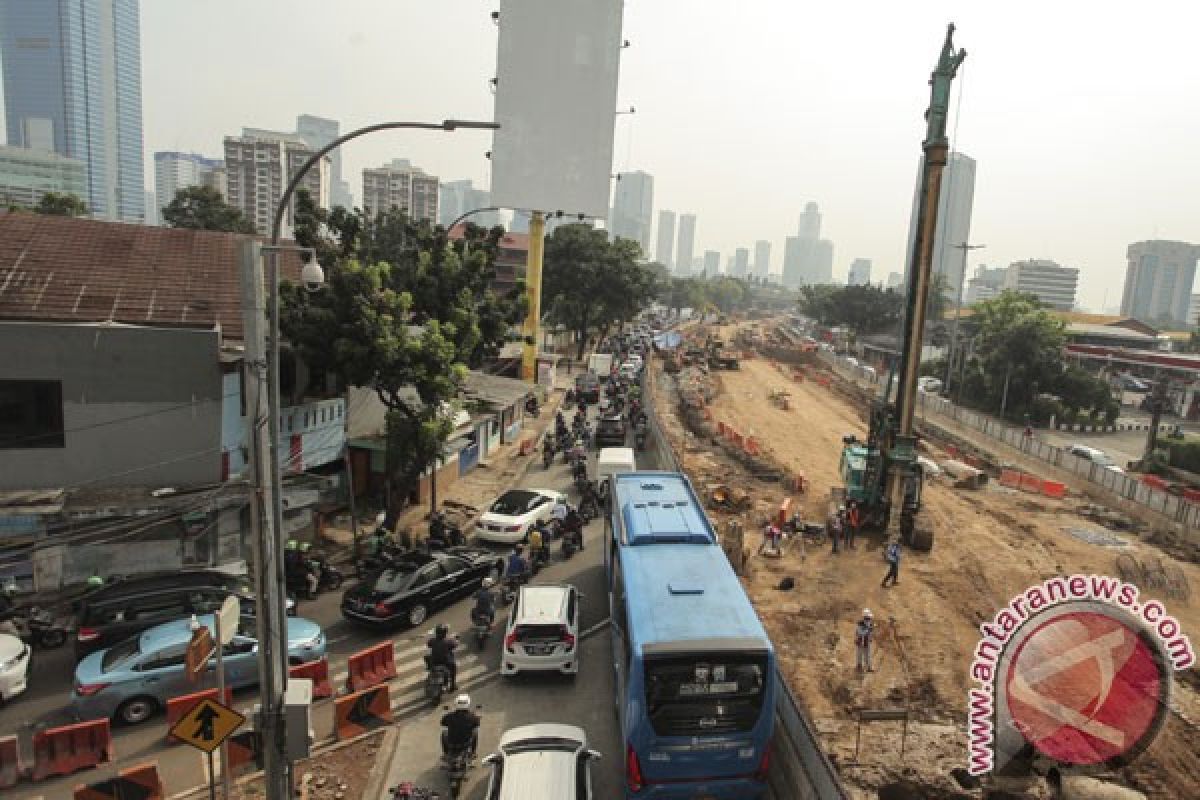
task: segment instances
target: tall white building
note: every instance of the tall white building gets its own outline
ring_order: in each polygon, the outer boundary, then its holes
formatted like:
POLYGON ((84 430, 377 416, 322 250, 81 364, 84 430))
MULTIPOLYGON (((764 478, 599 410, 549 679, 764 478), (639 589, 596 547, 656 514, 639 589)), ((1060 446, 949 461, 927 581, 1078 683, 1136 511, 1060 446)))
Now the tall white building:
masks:
POLYGON ((712 278, 720 273, 720 251, 706 250, 703 257, 703 271, 706 276, 712 278))
MULTIPOLYGON (((958 300, 960 283, 964 280, 966 251, 956 246, 969 243, 976 168, 976 161, 963 153, 954 152, 949 154, 943 173, 939 198, 937 224, 934 234, 932 256, 932 274, 944 276, 946 297, 953 302, 958 300)), ((921 178, 924 161, 923 155, 919 160, 904 261, 907 274, 911 274, 911 264, 920 200, 921 178)))
MULTIPOLYGON (((438 223, 447 227, 466 212, 491 206, 490 191, 474 188, 472 180, 460 180, 441 183, 439 194, 438 215, 438 223)), ((481 227, 490 228, 500 224, 499 214, 495 211, 487 211, 469 216, 468 221, 481 227)))
MULTIPOLYGON (((274 215, 288 181, 316 151, 298 134, 245 128, 241 137, 224 137, 224 147, 227 202, 240 210, 261 235, 270 233, 274 215)), ((328 207, 330 162, 327 156, 303 177, 300 188, 306 188, 320 207, 328 207)), ((282 234, 291 237, 295 200, 294 196, 283 218, 282 234)))
POLYGON ((1004 279, 1003 289, 1036 295, 1041 302, 1057 310, 1071 310, 1075 304, 1079 270, 1071 267, 1064 267, 1051 260, 1037 259, 1014 262, 1007 268, 1004 279))
POLYGON ((1200 294, 1192 294, 1190 302, 1187 322, 1189 327, 1200 327, 1200 294))
MULTIPOLYGON (((329 144, 340 135, 340 121, 305 114, 297 117, 296 124, 296 131, 315 151, 329 144)), ((326 155, 330 160, 330 205, 350 209, 354 207, 354 200, 349 182, 343 179, 341 148, 336 148, 326 155)))
POLYGON ((675 226, 676 216, 673 211, 663 210, 659 212, 654 259, 672 271, 674 264, 674 256, 675 226))
POLYGON ((676 273, 682 276, 686 276, 692 272, 694 265, 694 245, 696 222, 696 216, 692 214, 682 214, 679 218, 677 247, 676 248, 676 273))
POLYGON ((807 202, 805 209, 800 216, 797 228, 797 236, 802 239, 806 239, 815 240, 820 238, 821 222, 822 217, 819 211, 818 203, 813 202, 807 202))
POLYGON ((612 237, 628 238, 638 242, 644 255, 649 253, 653 205, 653 177, 642 171, 619 173, 614 192, 614 203, 609 227, 612 237))
POLYGON ((886 282, 885 288, 891 290, 898 290, 902 288, 904 281, 904 277, 901 272, 889 272, 886 282))
POLYGON ((363 209, 371 216, 396 208, 407 212, 411 219, 436 222, 438 218, 439 179, 412 165, 408 159, 393 159, 390 163, 377 168, 367 168, 363 170, 363 209))
POLYGON ((757 240, 754 249, 753 272, 754 275, 764 280, 768 278, 771 247, 771 242, 764 240, 757 240))
POLYGON ((224 196, 227 190, 224 162, 219 159, 209 158, 199 154, 170 151, 159 151, 154 154, 155 176, 156 213, 167 207, 174 199, 177 192, 182 189, 195 186, 206 186, 216 189, 224 196))
POLYGON ((851 262, 848 272, 847 285, 869 285, 871 281, 871 271, 872 263, 870 259, 858 258, 851 262))
POLYGON ((833 245, 831 241, 820 238, 822 217, 816 202, 809 202, 800 216, 796 236, 785 238, 784 261, 782 271, 782 281, 784 285, 793 288, 808 284, 826 284, 832 282, 833 245))
POLYGON ((973 277, 968 280, 965 293, 964 305, 970 306, 993 297, 1004 290, 1005 278, 1008 270, 1004 267, 990 268, 981 263, 977 268, 973 277))
POLYGON ((749 252, 748 248, 736 248, 732 262, 732 267, 729 273, 736 277, 743 278, 747 277, 749 273, 749 252))
POLYGON ((1151 240, 1130 244, 1127 250, 1127 271, 1121 305, 1121 314, 1150 322, 1170 320, 1181 323, 1186 321, 1200 251, 1200 247, 1181 241, 1151 240))

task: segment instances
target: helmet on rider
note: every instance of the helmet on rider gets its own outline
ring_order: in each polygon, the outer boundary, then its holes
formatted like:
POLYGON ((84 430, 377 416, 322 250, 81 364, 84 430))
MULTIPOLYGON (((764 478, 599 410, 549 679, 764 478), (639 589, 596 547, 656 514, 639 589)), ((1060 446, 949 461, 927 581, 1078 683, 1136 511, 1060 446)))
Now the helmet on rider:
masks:
POLYGON ((285 549, 291 551, 297 550, 298 544, 295 539, 290 539, 286 542, 285 549))
POLYGON ((520 542, 514 545, 513 553, 520 555, 523 551, 523 546, 520 542))
POLYGON ((455 700, 455 708, 458 710, 468 710, 471 706, 471 699, 469 695, 464 693, 457 696, 455 700))
POLYGON ((435 629, 435 636, 439 639, 443 639, 447 637, 449 630, 448 625, 444 624, 438 624, 435 629))
POLYGON ((872 619, 873 615, 870 609, 864 609, 862 613, 863 618, 868 619, 872 619))
POLYGON ((495 583, 494 579, 490 577, 485 577, 482 582, 482 588, 487 589, 491 588, 495 583))
POLYGON ((305 553, 309 552, 312 546, 310 542, 304 542, 299 545, 300 552, 305 553))

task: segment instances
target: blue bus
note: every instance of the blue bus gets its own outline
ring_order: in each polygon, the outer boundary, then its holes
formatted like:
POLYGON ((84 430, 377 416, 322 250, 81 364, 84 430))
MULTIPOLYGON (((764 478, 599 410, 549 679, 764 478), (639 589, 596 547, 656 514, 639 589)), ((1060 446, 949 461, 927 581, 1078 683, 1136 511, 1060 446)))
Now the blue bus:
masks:
POLYGON ((688 479, 679 473, 637 472, 613 476, 606 527, 606 569, 608 581, 617 711, 625 748, 626 798, 756 798, 764 795, 776 698, 776 659, 773 646, 725 555, 688 479))

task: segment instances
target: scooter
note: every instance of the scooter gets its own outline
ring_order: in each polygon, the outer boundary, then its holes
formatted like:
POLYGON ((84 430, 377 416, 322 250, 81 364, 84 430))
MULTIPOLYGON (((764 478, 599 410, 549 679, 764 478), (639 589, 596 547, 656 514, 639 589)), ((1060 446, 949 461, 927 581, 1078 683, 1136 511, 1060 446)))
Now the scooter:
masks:
POLYGON ((450 683, 450 674, 447 667, 440 664, 430 666, 427 658, 427 675, 425 683, 425 697, 435 705, 440 701, 442 694, 448 690, 450 683))
POLYGON ((568 530, 563 533, 561 548, 562 555, 564 560, 570 559, 579 548, 581 533, 576 530, 568 530))
MULTIPOLYGON (((467 772, 471 767, 475 754, 470 746, 451 749, 443 756, 442 767, 446 774, 446 779, 449 786, 450 798, 454 800, 459 797, 467 772)), ((477 713, 482 710, 482 705, 477 705, 475 709, 477 713)), ((442 709, 448 711, 448 706, 442 709)))
POLYGON ((62 646, 67 641, 68 633, 66 626, 54 618, 48 611, 37 606, 27 606, 11 612, 8 619, 16 629, 18 637, 25 643, 45 649, 55 649, 62 646))
MULTIPOLYGON (((548 447, 543 447, 543 463, 544 469, 549 469, 553 462, 556 454, 555 448, 552 445, 548 447)), ((547 439, 548 443, 551 440, 547 439)))
POLYGON ((528 574, 524 573, 520 575, 509 576, 504 579, 499 597, 501 604, 506 606, 511 604, 514 600, 519 590, 520 586, 528 582, 528 574))
POLYGON ((644 426, 640 426, 635 430, 634 437, 635 448, 639 451, 644 451, 646 446, 647 438, 647 431, 644 426))

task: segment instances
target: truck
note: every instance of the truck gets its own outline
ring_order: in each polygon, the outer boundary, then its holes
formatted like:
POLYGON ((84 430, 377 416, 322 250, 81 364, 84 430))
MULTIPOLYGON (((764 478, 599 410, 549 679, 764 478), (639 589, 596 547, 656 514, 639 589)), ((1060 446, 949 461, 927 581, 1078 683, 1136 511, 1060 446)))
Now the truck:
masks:
POLYGON ((588 364, 588 371, 600 377, 608 376, 610 374, 613 361, 613 354, 609 353, 594 353, 589 357, 588 364))

